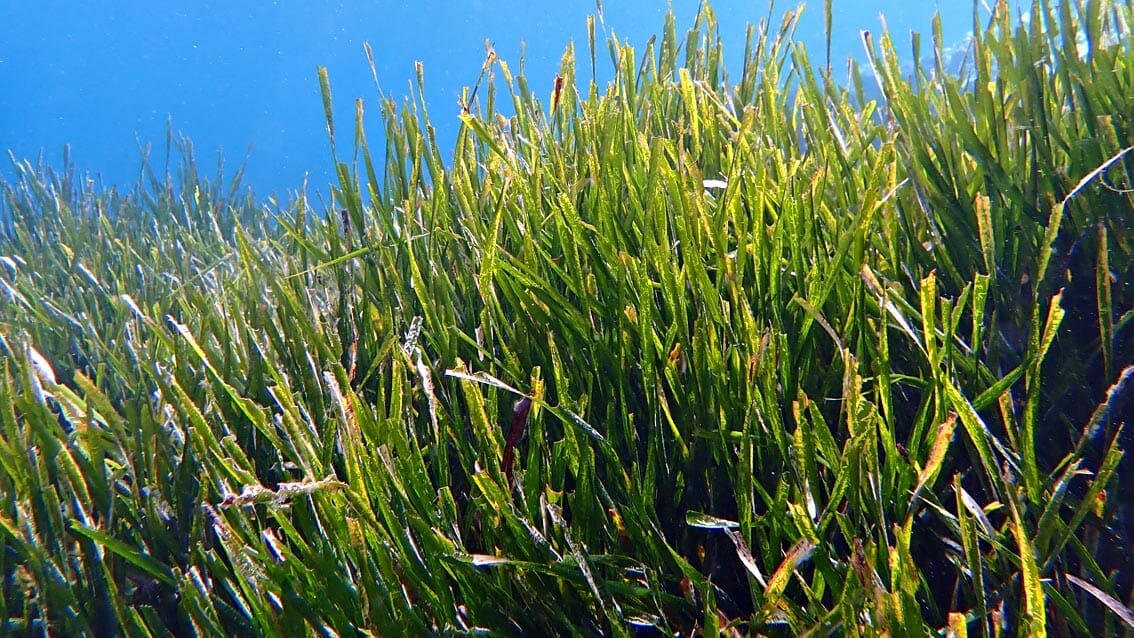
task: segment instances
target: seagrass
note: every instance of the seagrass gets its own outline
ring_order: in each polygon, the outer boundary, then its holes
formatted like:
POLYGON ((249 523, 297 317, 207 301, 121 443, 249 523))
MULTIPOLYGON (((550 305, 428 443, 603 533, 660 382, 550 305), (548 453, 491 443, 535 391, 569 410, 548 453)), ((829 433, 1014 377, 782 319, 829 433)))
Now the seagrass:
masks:
POLYGON ((338 182, 324 211, 300 191, 290 200, 258 200, 233 177, 201 175, 188 140, 167 137, 165 165, 148 162, 133 191, 101 190, 66 161, 60 170, 12 158, 16 178, 0 183, 0 560, 4 630, 21 635, 629 635, 648 629, 664 635, 1128 635, 1133 630, 1129 434, 1134 376, 1134 156, 1134 71, 1128 2, 1035 2, 1022 22, 1004 4, 974 9, 972 50, 963 69, 945 69, 939 22, 902 57, 888 33, 866 34, 863 64, 819 68, 795 37, 798 10, 750 26, 745 50, 726 53, 707 3, 686 32, 670 16, 645 47, 592 35, 583 59, 568 45, 557 78, 528 78, 492 53, 457 114, 422 102, 423 70, 413 95, 359 100, 355 122, 333 121, 331 69, 318 70, 338 182), (433 121, 460 119, 455 147, 438 148, 433 121), (363 125, 376 117, 382 128, 373 147, 363 125))

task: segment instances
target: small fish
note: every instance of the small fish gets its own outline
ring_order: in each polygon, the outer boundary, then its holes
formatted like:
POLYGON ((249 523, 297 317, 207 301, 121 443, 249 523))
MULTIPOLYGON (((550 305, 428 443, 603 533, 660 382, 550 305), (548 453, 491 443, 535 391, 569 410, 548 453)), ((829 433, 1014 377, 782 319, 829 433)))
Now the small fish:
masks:
POLYGON ((503 453, 502 464, 504 473, 510 486, 513 478, 513 470, 515 450, 516 445, 522 437, 526 428, 531 406, 531 398, 524 397, 514 403, 512 422, 506 438, 506 443, 503 453))
POLYGON ((559 101, 564 80, 562 76, 557 74, 555 78, 550 111, 553 116, 555 112, 559 101))
POLYGON ((349 238, 351 234, 351 224, 349 215, 348 210, 342 209, 340 212, 341 220, 344 236, 349 238))

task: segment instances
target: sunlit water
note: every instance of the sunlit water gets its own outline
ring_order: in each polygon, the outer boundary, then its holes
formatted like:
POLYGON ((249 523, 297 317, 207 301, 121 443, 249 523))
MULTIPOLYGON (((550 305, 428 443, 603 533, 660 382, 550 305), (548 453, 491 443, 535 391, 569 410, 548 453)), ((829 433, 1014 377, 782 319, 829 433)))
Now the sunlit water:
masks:
MULTIPOLYGON (((427 102, 443 148, 451 146, 457 129, 458 95, 478 79, 487 39, 515 71, 522 56, 531 87, 541 95, 550 92, 565 46, 574 41, 581 81, 589 80, 586 16, 598 12, 590 2, 527 3, 522 1, 416 2, 207 2, 160 5, 134 0, 112 3, 76 3, 63 0, 0 3, 0 148, 20 159, 34 159, 42 153, 49 164, 58 166, 67 143, 79 169, 99 175, 105 184, 128 188, 138 178, 141 146, 153 142, 156 165, 162 166, 166 124, 193 140, 201 168, 209 172, 223 155, 226 175, 245 163, 245 183, 261 194, 294 192, 307 176, 310 192, 324 192, 333 175, 315 69, 318 64, 329 68, 339 118, 352 123, 354 98, 362 97, 370 115, 371 140, 378 140, 377 93, 362 47, 366 41, 374 48, 380 87, 388 96, 407 96, 415 75, 415 60, 424 63, 427 102)), ((931 19, 938 8, 934 2, 834 0, 831 59, 836 63, 862 54, 861 30, 879 31, 883 13, 901 54, 908 55, 910 30, 926 33, 922 50, 928 50, 931 19)), ((662 28, 667 3, 659 0, 607 1, 602 8, 597 55, 599 80, 610 76, 610 56, 602 39, 604 31, 639 47, 662 28)), ((745 25, 769 17, 767 3, 735 0, 713 2, 720 21, 730 67, 736 68, 743 53, 745 25)), ((817 0, 806 9, 797 33, 817 64, 825 57, 823 2, 817 0)), ((972 27, 973 7, 965 1, 942 4, 945 41, 960 42, 972 27)), ((674 1, 679 33, 692 25, 698 3, 674 1)), ((775 25, 794 2, 777 2, 771 15, 775 25)), ((11 177, 11 165, 0 161, 0 174, 11 177)))

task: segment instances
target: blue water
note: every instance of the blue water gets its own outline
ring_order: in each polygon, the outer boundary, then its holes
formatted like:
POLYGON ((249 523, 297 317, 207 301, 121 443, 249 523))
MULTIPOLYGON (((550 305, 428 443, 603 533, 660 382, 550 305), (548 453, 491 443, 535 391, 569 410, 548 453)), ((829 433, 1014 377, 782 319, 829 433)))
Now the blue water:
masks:
MULTIPOLYGON (((307 179, 309 193, 325 193, 333 176, 315 66, 328 66, 343 147, 349 150, 354 98, 363 97, 369 116, 368 135, 376 147, 380 134, 376 90, 363 50, 364 41, 373 45, 381 90, 390 96, 408 95, 418 60, 424 64, 427 102, 443 148, 451 146, 457 130, 460 91, 476 82, 483 62, 486 38, 515 72, 522 53, 529 82, 539 95, 549 95, 566 43, 575 41, 580 83, 589 79, 586 16, 597 13, 595 4, 583 0, 535 3, 521 0, 322 2, 297 1, 156 3, 145 1, 40 0, 0 3, 0 148, 21 160, 43 158, 58 168, 64 145, 70 145, 73 162, 107 186, 131 187, 138 179, 142 146, 152 142, 157 166, 161 167, 167 123, 193 141, 199 166, 208 175, 222 156, 227 176, 243 163, 244 183, 260 195, 289 195, 307 179)), ((966 2, 834 0, 833 60, 862 55, 860 29, 878 32, 882 13, 900 51, 907 52, 911 29, 925 33, 923 50, 928 51, 931 16, 941 8, 946 41, 961 40, 972 27, 972 5, 966 2)), ((667 4, 660 0, 606 0, 597 53, 601 74, 611 69, 602 27, 639 48, 661 29, 667 4)), ((746 25, 769 15, 765 1, 720 0, 712 4, 720 20, 730 67, 740 64, 746 25)), ((825 48, 822 0, 814 0, 805 11, 797 36, 807 44, 813 62, 821 63, 825 48)), ((680 34, 693 24, 697 2, 674 1, 680 34)), ((778 2, 773 11, 775 25, 794 2, 778 2)), ((0 157, 0 175, 11 178, 12 166, 0 157)))

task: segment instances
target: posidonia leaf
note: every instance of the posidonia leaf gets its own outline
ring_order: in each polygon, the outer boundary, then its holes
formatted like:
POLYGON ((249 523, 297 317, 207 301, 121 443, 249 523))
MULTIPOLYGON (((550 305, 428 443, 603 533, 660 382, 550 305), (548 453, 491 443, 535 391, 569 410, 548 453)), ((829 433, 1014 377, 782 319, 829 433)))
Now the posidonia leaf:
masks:
POLYGON ((83 525, 77 521, 71 520, 69 526, 69 531, 94 541, 112 553, 118 556, 164 584, 174 586, 175 578, 169 567, 150 556, 143 553, 137 548, 105 532, 83 525))
MULTIPOLYGON (((1050 301, 1047 316, 1042 328, 1042 335, 1036 340, 1034 336, 1029 344, 1028 355, 1030 360, 1026 377, 1026 392, 1025 407, 1022 422, 1021 441, 1024 478, 1029 498, 1035 501, 1040 499, 1041 481, 1035 448, 1041 387, 1042 367, 1048 352, 1058 333, 1059 328, 1066 313, 1062 306, 1063 291, 1059 291, 1050 301)), ((1038 319, 1039 308, 1034 311, 1038 319)))
MULTIPOLYGON (((999 476, 999 468, 992 451, 994 446, 1006 453, 1006 448, 996 440, 995 436, 988 428, 971 404, 947 378, 943 383, 945 394, 954 410, 958 415, 968 435, 978 452, 979 458, 989 476, 999 476)), ((1014 458, 1008 454, 1004 454, 1006 461, 1015 466, 1014 458)))
POLYGON ((466 560, 473 565, 479 567, 489 567, 516 564, 516 561, 505 557, 483 554, 472 554, 465 557, 458 557, 462 560, 466 560))
POLYGON ((1124 393, 1128 391, 1130 384, 1134 382, 1134 365, 1125 368, 1120 372, 1117 379, 1107 390, 1105 400, 1095 408, 1084 432, 1084 438, 1090 438, 1095 436, 1099 429, 1117 417, 1119 407, 1123 399, 1124 393))
POLYGON ((740 527, 739 523, 734 521, 724 519, 698 512, 688 511, 685 517, 686 524, 693 527, 708 529, 734 529, 740 527))
POLYGON ((815 549, 815 545, 806 540, 799 540, 787 553, 784 559, 769 579, 764 591, 765 601, 765 606, 774 605, 783 593, 793 573, 810 558, 812 553, 815 549))
POLYGON ((532 399, 528 395, 492 375, 484 372, 479 372, 471 374, 462 369, 449 369, 444 373, 448 376, 494 387, 505 390, 522 398, 527 398, 532 399))
POLYGON ((1101 355, 1103 362, 1103 371, 1106 378, 1111 378, 1113 371, 1114 308, 1113 303, 1112 282, 1113 276, 1109 262, 1109 251, 1107 225, 1101 222, 1096 225, 1099 244, 1097 253, 1095 273, 1097 307, 1101 355))
POLYGON ((736 549, 739 558, 741 562, 756 581, 763 587, 767 588, 767 584, 752 554, 743 538, 738 532, 731 528, 724 528, 725 533, 733 543, 736 549))
POLYGON ((920 282, 918 289, 919 293, 922 335, 927 356, 930 365, 936 371, 940 365, 940 357, 938 353, 941 349, 938 342, 937 333, 937 280, 935 271, 930 271, 920 282))
POLYGON ((911 508, 925 486, 931 484, 939 472, 944 461, 946 453, 952 441, 957 421, 957 414, 951 411, 946 417, 945 421, 939 426, 924 467, 919 472, 918 482, 911 498, 911 508))
POLYGON ((1102 603, 1109 609, 1129 628, 1134 629, 1134 612, 1114 597, 1098 588, 1092 584, 1071 574, 1065 574, 1063 575, 1068 581, 1076 585, 1093 596, 1102 603))
POLYGON ((1021 506, 1015 491, 1010 489, 1005 492, 1007 496, 1007 501, 1012 520, 1010 524, 1011 530, 1020 558, 1020 566, 1025 594, 1024 605, 1021 616, 1021 624, 1028 636, 1045 637, 1047 628, 1046 607, 1046 599, 1041 581, 1034 547, 1020 510, 1021 506))
POLYGON ((976 196, 973 207, 976 214, 979 241, 986 275, 993 275, 996 271, 995 242, 992 217, 990 207, 990 201, 987 195, 981 193, 976 196))
POLYGON ((1134 146, 1129 146, 1120 150, 1098 166, 1083 176, 1080 180, 1062 200, 1053 205, 1049 218, 1046 225, 1047 230, 1044 236, 1039 257, 1039 265, 1036 272, 1040 275, 1041 283, 1045 275, 1055 241, 1061 227, 1066 206, 1071 199, 1078 194, 1092 181, 1104 173, 1111 166, 1119 161, 1128 153, 1134 150, 1134 146))
POLYGON ((329 76, 327 68, 322 65, 316 68, 319 81, 325 120, 327 125, 328 133, 331 139, 332 149, 332 153, 334 153, 334 133, 332 102, 329 76))

